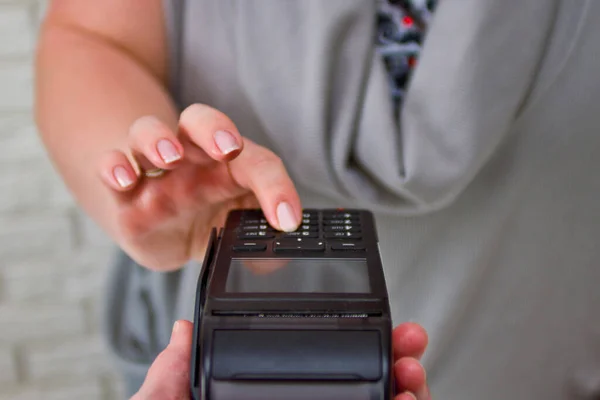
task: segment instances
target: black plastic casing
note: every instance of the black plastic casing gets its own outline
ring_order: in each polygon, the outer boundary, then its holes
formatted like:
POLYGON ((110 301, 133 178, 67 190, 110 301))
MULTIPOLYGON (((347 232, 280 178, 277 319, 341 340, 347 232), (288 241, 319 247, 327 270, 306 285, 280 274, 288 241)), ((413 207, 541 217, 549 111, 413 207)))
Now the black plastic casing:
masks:
POLYGON ((363 239, 366 251, 359 254, 351 252, 333 252, 329 249, 316 255, 303 253, 279 255, 271 251, 272 243, 268 242, 267 254, 244 254, 245 258, 303 258, 310 259, 329 258, 367 259, 371 293, 226 293, 225 284, 231 259, 240 255, 232 253, 231 248, 236 241, 235 232, 243 210, 233 210, 229 215, 224 228, 219 233, 213 228, 199 279, 196 299, 190 381, 191 397, 197 400, 226 400, 233 399, 256 400, 301 400, 390 400, 394 397, 392 337, 392 327, 387 293, 374 221, 371 212, 360 210, 363 239))

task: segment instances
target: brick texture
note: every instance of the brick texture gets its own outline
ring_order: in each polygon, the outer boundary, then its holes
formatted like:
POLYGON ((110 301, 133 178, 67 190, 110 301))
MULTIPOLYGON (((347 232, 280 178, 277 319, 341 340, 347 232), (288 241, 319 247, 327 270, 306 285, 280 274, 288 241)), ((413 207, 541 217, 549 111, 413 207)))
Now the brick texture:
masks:
POLYGON ((0 162, 0 400, 68 400, 75 399, 106 400, 123 398, 122 385, 99 334, 98 311, 102 308, 99 300, 113 248, 110 242, 95 225, 78 210, 72 198, 55 172, 39 140, 33 119, 33 55, 39 22, 48 2, 41 0, 0 0, 0 147, 3 153, 0 162))

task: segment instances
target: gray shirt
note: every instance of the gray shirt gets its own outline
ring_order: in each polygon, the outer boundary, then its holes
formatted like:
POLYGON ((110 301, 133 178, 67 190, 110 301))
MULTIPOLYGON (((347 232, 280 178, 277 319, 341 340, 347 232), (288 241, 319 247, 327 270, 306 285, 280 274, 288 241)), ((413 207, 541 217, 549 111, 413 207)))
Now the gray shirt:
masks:
MULTIPOLYGON (((165 1, 172 55, 173 93, 181 107, 197 102, 209 104, 230 115, 243 134, 281 155, 299 190, 305 207, 347 206, 368 208, 375 211, 395 322, 416 321, 428 330, 431 343, 423 360, 435 399, 532 400, 596 399, 600 397, 600 291, 597 287, 600 280, 600 180, 596 174, 600 167, 600 2, 591 0, 520 0, 510 5, 501 0, 444 0, 439 3, 398 120, 394 121, 384 67, 373 47, 375 0, 215 0, 165 1)), ((157 296, 155 315, 191 319, 198 266, 188 265, 169 287, 163 276, 146 277, 157 296)), ((155 333, 157 343, 167 343, 169 324, 155 333)), ((124 298, 113 288, 113 298, 124 298)), ((130 286, 127 296, 137 296, 130 286)))

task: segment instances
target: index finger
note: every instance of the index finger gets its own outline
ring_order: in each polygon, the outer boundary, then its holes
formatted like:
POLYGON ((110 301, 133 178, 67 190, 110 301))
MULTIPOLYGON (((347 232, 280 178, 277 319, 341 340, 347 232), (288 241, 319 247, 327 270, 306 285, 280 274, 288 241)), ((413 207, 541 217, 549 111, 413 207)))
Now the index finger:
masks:
POLYGON ((283 161, 272 152, 264 147, 258 145, 244 137, 244 149, 237 158, 228 163, 231 175, 238 185, 253 192, 270 224, 280 230, 288 232, 296 230, 300 223, 302 210, 299 196, 293 183, 285 168, 283 161))

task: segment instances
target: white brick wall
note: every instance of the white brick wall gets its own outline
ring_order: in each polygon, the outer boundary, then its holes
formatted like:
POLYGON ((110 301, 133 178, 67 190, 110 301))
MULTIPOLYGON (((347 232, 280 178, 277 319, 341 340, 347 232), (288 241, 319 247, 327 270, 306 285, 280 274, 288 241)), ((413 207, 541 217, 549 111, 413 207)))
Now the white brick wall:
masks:
POLYGON ((110 242, 76 207, 71 197, 54 171, 39 141, 32 118, 33 86, 32 76, 33 54, 37 32, 37 23, 46 4, 44 0, 0 0, 0 148, 2 152, 0 159, 0 400, 67 400, 76 399, 103 400, 123 398, 121 384, 109 359, 98 330, 99 297, 112 249, 110 242))

